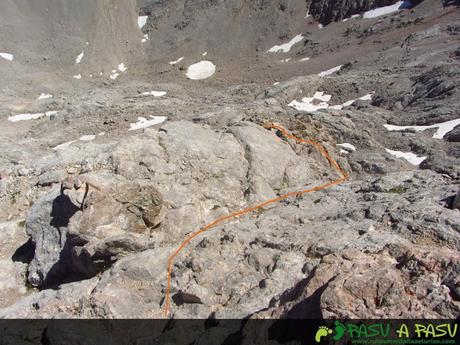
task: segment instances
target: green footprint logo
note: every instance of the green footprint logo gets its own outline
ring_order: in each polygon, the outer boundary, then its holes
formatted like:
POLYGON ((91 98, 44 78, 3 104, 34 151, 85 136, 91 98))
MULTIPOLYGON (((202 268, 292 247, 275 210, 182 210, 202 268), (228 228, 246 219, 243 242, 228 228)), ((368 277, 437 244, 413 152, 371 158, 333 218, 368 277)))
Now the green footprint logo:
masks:
POLYGON ((322 338, 331 334, 332 334, 333 330, 328 328, 329 327, 324 326, 320 326, 317 332, 316 331, 315 340, 318 343, 320 343, 322 338))
POLYGON ((335 341, 339 341, 344 336, 345 332, 345 326, 339 321, 335 321, 335 334, 333 338, 335 341))

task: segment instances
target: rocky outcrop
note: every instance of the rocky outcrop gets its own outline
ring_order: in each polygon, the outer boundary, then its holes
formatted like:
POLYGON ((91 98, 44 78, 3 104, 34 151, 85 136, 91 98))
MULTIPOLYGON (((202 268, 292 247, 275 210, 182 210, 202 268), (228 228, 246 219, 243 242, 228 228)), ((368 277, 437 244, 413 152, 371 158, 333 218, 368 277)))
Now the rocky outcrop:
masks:
POLYGON ((53 283, 66 272, 68 264, 67 260, 68 256, 67 248, 65 247, 67 238, 67 228, 70 218, 79 210, 76 206, 72 204, 68 198, 60 194, 60 189, 56 186, 46 195, 36 202, 27 214, 26 223, 26 231, 31 239, 35 249, 34 257, 29 266, 28 280, 33 286, 42 287, 53 283))
POLYGON ((86 180, 70 187, 68 180, 64 181, 61 190, 55 188, 32 208, 26 220, 26 229, 35 246, 35 253, 29 269, 29 280, 32 285, 39 287, 46 287, 70 279, 75 275, 83 277, 90 277, 106 268, 126 254, 145 250, 149 245, 149 230, 158 226, 164 220, 166 209, 161 194, 151 185, 98 178, 102 179, 101 188, 86 180), (109 184, 115 184, 115 188, 111 190, 109 184))
POLYGON ((383 250, 373 254, 367 254, 352 249, 336 254, 325 256, 309 277, 285 294, 284 299, 274 302, 278 306, 260 313, 257 317, 271 317, 306 318, 320 317, 336 319, 361 318, 375 318, 391 315, 396 318, 413 318, 416 311, 425 310, 425 318, 455 318, 460 310, 460 303, 458 299, 458 283, 452 278, 458 274, 460 256, 446 249, 435 254, 427 254, 427 248, 408 248, 397 244, 388 246, 383 250))
MULTIPOLYGON (((438 0, 429 0, 409 11, 401 11, 374 19, 356 17, 319 28, 317 19, 335 20, 388 2, 362 1, 178 1, 142 1, 141 14, 148 15, 142 48, 154 64, 132 64, 124 58, 135 57, 142 39, 132 1, 86 1, 57 1, 44 13, 49 0, 41 0, 39 5, 30 3, 26 10, 34 13, 30 21, 23 20, 28 12, 14 13, 0 29, 0 36, 16 20, 26 23, 2 42, 4 50, 20 45, 23 27, 32 33, 14 61, 0 60, 0 68, 27 79, 27 83, 6 75, 0 98, 0 317, 37 318, 161 318, 169 300, 173 319, 200 318, 214 324, 214 319, 272 317, 455 318, 459 311, 459 262, 460 236, 458 190, 460 152, 458 146, 458 119, 457 11, 442 8, 438 0), (205 58, 214 61, 217 73, 205 81, 187 80, 185 67, 205 58), (106 61, 101 75, 123 61, 128 69, 117 81, 102 82, 89 74, 94 59, 106 61), (58 114, 14 123, 8 117, 27 112, 61 110, 58 114), (269 47, 286 43, 298 34, 304 37, 287 52, 268 53, 269 47), (444 137, 434 136, 438 128, 411 128, 455 120, 444 137), (65 60, 64 70, 35 74, 35 64, 58 64, 65 60), (326 189, 319 187, 337 179, 336 161, 350 178, 326 189), (55 56, 36 59, 36 42, 42 42, 44 56, 56 45, 55 56), (309 139, 302 144, 266 123, 280 124, 296 137, 309 139), (146 124, 151 114, 159 123, 144 129, 131 126, 146 124), (48 30, 60 25, 69 42, 48 30), (291 196, 276 203, 260 203, 287 193, 291 196), (54 17, 61 12, 60 22, 43 23, 43 18, 54 17), (80 64, 73 62, 84 46, 85 54, 80 64), (321 73, 341 64, 343 68, 331 74, 321 73), (21 73, 26 60, 32 73, 21 73), (83 81, 71 78, 81 70, 83 81), (37 100, 45 92, 55 96, 37 100), (388 125, 411 126, 402 130, 388 125), (313 17, 305 15, 310 4, 313 17)), ((57 343, 60 336, 71 342, 79 334, 55 333, 51 327, 37 338, 44 343, 57 343)), ((24 1, 0 3, 2 21, 7 7, 25 8, 24 1)), ((174 321, 162 326, 174 334, 174 321)))
POLYGON ((310 3, 309 12, 316 20, 325 25, 331 23, 329 22, 338 21, 350 17, 355 14, 359 14, 373 8, 386 6, 394 4, 397 1, 391 0, 341 0, 337 1, 325 0, 312 0, 310 3))

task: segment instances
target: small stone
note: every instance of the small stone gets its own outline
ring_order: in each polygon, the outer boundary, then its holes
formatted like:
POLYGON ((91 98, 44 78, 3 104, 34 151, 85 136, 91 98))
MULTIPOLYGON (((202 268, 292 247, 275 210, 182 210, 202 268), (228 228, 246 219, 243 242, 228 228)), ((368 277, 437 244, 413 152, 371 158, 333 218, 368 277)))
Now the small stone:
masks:
POLYGON ((401 102, 399 101, 395 103, 395 108, 399 110, 402 110, 404 108, 401 102))
POLYGON ((92 171, 93 170, 93 166, 92 165, 88 160, 84 160, 81 165, 82 170, 81 173, 87 173, 92 171))
POLYGON ((26 168, 20 168, 18 171, 18 175, 21 176, 27 176, 29 174, 30 170, 26 168))
POLYGON ((44 173, 40 175, 38 181, 38 185, 43 186, 47 186, 51 185, 55 183, 59 183, 64 179, 66 178, 66 172, 63 170, 53 170, 44 173))

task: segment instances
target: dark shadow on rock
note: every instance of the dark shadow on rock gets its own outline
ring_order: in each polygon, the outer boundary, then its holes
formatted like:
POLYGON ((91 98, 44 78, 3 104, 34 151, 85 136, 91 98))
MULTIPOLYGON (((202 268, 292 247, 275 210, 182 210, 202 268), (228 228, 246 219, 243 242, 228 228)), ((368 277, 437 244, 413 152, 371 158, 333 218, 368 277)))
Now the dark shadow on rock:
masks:
POLYGON ((60 194, 53 202, 51 214, 51 220, 50 225, 56 228, 67 227, 71 217, 80 210, 77 206, 73 204, 69 198, 66 195, 60 194))
MULTIPOLYGON (((42 289, 55 288, 68 280, 68 278, 72 273, 70 262, 71 245, 66 237, 64 245, 60 253, 59 259, 51 268, 44 279, 40 287, 42 289)), ((66 195, 61 194, 53 200, 52 208, 50 216, 50 225, 55 228, 61 236, 67 236, 66 228, 68 225, 70 220, 80 209, 75 205, 71 201, 66 195)), ((80 278, 72 281, 82 280, 80 278)), ((61 244, 63 239, 61 237, 61 244)))
POLYGON ((441 200, 441 201, 444 205, 444 207, 451 209, 453 209, 453 206, 456 195, 452 195, 452 196, 447 197, 441 200))
POLYGON ((443 2, 443 6, 446 7, 454 5, 459 6, 460 6, 460 0, 444 0, 443 2))
MULTIPOLYGON (((269 339, 273 339, 280 343, 289 343, 294 342, 304 344, 307 339, 306 334, 306 329, 302 325, 306 319, 323 319, 323 317, 320 304, 321 296, 330 283, 335 277, 332 277, 329 281, 319 288, 309 297, 301 301, 292 307, 290 310, 283 314, 279 320, 275 321, 269 329, 269 339), (291 322, 286 322, 286 320, 291 320, 291 322)), ((297 284, 306 288, 308 278, 297 284)), ((297 291, 297 285, 295 289, 297 291)))
POLYGON ((107 266, 102 269, 95 271, 89 271, 83 272, 77 269, 72 262, 72 252, 75 245, 71 238, 67 237, 65 244, 60 254, 59 261, 53 265, 45 279, 41 288, 44 289, 53 289, 58 290, 62 284, 67 284, 82 281, 94 277, 97 273, 102 272, 111 267, 112 266, 107 266))
POLYGON ((11 258, 13 262, 21 262, 27 264, 29 264, 32 260, 34 256, 35 250, 35 244, 30 237, 29 240, 19 247, 12 256, 11 258))

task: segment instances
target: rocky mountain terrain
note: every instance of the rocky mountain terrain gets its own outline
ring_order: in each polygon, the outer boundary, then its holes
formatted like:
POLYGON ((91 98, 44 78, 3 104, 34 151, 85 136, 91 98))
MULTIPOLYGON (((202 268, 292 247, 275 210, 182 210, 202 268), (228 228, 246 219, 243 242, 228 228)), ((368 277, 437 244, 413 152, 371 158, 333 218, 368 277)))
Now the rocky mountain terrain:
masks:
POLYGON ((0 2, 0 191, 0 318, 383 318, 457 318, 460 311, 460 32, 458 3, 432 0, 395 3, 391 0, 260 0, 138 1, 17 0, 0 2), (277 123, 296 137, 317 141, 349 176, 346 181, 322 190, 290 197, 216 224, 181 247, 184 240, 215 220, 282 195, 323 185, 340 177, 330 161, 314 146, 291 139, 266 123, 277 123))

